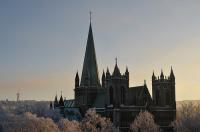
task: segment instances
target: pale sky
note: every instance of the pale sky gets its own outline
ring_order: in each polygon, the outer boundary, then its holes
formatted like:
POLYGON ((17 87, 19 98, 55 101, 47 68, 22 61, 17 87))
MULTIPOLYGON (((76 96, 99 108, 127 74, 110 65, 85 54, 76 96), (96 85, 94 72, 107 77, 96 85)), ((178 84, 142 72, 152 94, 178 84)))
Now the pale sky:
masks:
POLYGON ((143 85, 144 79, 146 79, 150 94, 151 92, 151 77, 153 69, 158 77, 162 68, 167 77, 170 72, 170 67, 173 66, 176 79, 176 100, 196 100, 200 99, 200 28, 200 1, 196 0, 136 0, 103 0, 99 1, 91 0, 61 0, 57 1, 53 0, 0 0, 0 100, 16 100, 16 93, 20 91, 21 99, 26 100, 53 100, 56 93, 60 94, 63 90, 63 96, 69 99, 74 98, 74 83, 75 73, 79 70, 79 75, 81 74, 89 26, 89 12, 92 11, 92 24, 98 65, 100 78, 103 70, 108 66, 111 72, 113 71, 116 56, 118 58, 118 62, 121 72, 125 72, 125 67, 128 66, 130 73, 130 86, 143 85))

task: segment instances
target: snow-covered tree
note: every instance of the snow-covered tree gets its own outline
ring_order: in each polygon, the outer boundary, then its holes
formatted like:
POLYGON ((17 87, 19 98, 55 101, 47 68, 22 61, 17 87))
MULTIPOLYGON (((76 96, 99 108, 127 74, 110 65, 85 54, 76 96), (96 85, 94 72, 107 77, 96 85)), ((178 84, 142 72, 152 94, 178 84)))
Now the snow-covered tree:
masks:
POLYGON ((47 101, 21 101, 17 102, 13 101, 0 101, 0 113, 8 113, 12 114, 19 115, 23 114, 27 112, 30 112, 37 115, 39 117, 48 117, 52 119, 56 122, 57 122, 62 118, 62 114, 61 116, 59 109, 55 110, 49 109, 49 102, 47 101))
POLYGON ((177 132, 195 132, 200 131, 200 104, 196 103, 188 102, 190 103, 182 103, 181 107, 178 111, 177 117, 176 121, 172 122, 172 125, 177 132))
POLYGON ((89 109, 86 113, 84 118, 83 119, 81 123, 82 131, 85 132, 114 132, 116 130, 113 126, 112 121, 111 123, 110 119, 103 117, 100 116, 102 115, 97 114, 95 110, 96 109, 89 109))
POLYGON ((59 132, 58 126, 54 123, 52 119, 48 118, 38 117, 29 112, 26 113, 22 115, 10 115, 8 116, 6 121, 2 122, 1 123, 2 127, 2 131, 5 132, 59 132))
POLYGON ((62 119, 58 122, 58 126, 61 132, 82 132, 81 127, 79 122, 75 121, 70 121, 67 119, 62 119))
POLYGON ((136 117, 134 121, 131 125, 130 127, 131 131, 136 132, 158 132, 159 130, 159 128, 154 121, 153 115, 150 113, 146 111, 142 112, 141 111, 137 117, 136 117))

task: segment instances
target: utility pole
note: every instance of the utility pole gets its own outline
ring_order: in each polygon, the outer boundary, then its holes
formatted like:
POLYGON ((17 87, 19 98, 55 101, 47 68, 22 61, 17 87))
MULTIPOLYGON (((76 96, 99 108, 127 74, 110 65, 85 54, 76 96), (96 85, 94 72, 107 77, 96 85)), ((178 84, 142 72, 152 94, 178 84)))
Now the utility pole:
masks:
POLYGON ((17 97, 17 102, 21 101, 20 100, 20 94, 19 89, 16 95, 17 97))

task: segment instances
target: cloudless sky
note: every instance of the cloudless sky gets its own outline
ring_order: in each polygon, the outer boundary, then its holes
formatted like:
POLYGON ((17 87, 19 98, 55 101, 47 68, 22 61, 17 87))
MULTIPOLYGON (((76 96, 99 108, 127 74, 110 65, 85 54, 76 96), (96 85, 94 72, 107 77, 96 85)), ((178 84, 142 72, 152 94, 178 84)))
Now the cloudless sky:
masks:
POLYGON ((113 71, 116 56, 118 58, 118 62, 121 72, 125 72, 125 67, 128 66, 130 73, 130 86, 143 85, 145 78, 147 81, 147 85, 151 94, 151 76, 154 69, 156 76, 160 75, 161 68, 167 77, 170 72, 170 67, 173 66, 174 71, 176 78, 176 100, 182 100, 199 99, 200 91, 200 7, 200 1, 194 0, 162 0, 142 0, 138 1, 134 0, 103 0, 99 1, 91 0, 61 0, 57 1, 53 0, 0 0, 0 99, 16 100, 16 94, 19 90, 21 99, 48 100, 53 100, 56 93, 59 95, 63 90, 63 96, 69 99, 74 97, 74 82, 75 74, 78 70, 80 75, 81 73, 89 26, 89 11, 92 11, 92 24, 98 65, 100 78, 103 70, 108 66, 111 72, 113 71))

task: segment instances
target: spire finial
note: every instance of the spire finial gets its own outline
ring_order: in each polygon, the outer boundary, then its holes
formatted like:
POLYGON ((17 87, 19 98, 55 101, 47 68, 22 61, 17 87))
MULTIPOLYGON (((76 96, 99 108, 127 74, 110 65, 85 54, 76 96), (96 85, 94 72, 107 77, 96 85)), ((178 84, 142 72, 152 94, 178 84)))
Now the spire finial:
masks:
POLYGON ((126 72, 128 72, 128 66, 126 66, 126 72))
POLYGON ((115 59, 116 64, 117 66, 117 56, 115 59))
POLYGON ((106 77, 108 77, 110 75, 109 68, 107 66, 106 77))
POLYGON ((91 22, 92 12, 90 10, 90 24, 91 22))
POLYGON ((171 65, 171 69, 170 76, 173 77, 174 77, 173 69, 171 65))
POLYGON ((163 70, 161 68, 161 75, 164 76, 163 74, 163 70))
POLYGON ((144 85, 146 85, 146 80, 144 80, 144 85))
POLYGON ((61 91, 61 97, 62 95, 62 89, 61 91))
POLYGON ((162 68, 161 71, 160 79, 164 79, 164 76, 162 68))

